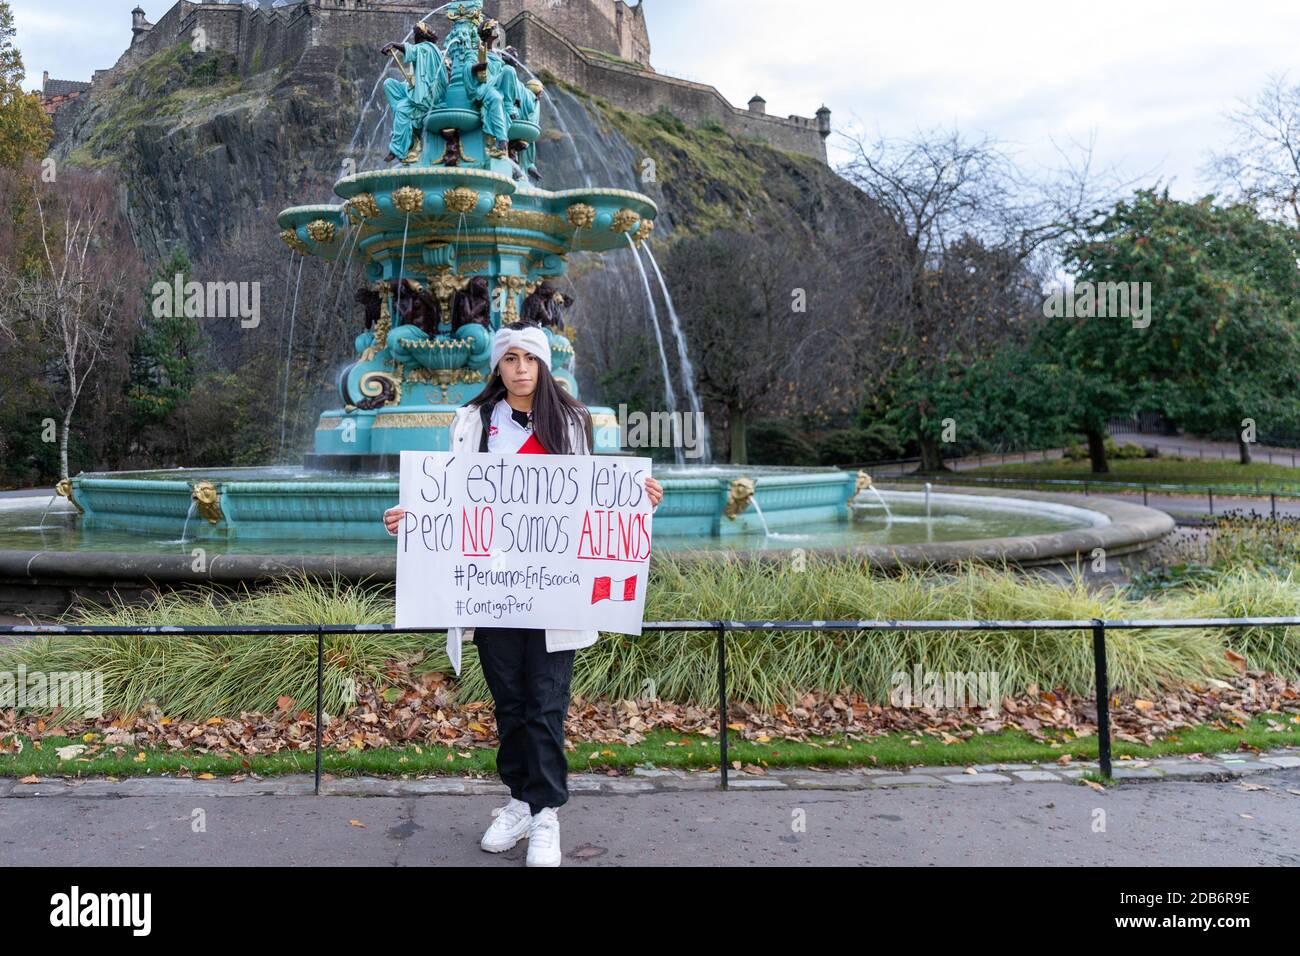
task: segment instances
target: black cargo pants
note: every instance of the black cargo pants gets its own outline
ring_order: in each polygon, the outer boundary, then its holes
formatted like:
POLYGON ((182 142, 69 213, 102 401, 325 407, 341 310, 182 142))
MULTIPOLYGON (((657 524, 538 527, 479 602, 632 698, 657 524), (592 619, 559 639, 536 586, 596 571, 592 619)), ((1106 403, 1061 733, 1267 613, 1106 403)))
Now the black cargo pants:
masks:
POLYGON ((494 702, 499 740, 497 770, 514 798, 527 802, 533 815, 548 807, 558 808, 568 801, 567 764, 564 746, 564 722, 569 709, 571 680, 576 650, 547 653, 544 629, 475 627, 473 641, 494 702))

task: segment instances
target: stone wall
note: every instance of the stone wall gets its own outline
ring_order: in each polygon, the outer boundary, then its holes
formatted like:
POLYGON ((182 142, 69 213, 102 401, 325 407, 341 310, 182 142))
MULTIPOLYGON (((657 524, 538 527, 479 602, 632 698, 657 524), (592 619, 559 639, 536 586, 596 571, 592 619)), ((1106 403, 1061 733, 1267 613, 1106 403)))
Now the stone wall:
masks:
MULTIPOLYGON (((377 74, 385 60, 379 54, 380 48, 389 42, 402 42, 417 20, 439 4, 436 0, 419 0, 415 2, 378 2, 371 0, 362 6, 335 8, 327 3, 312 7, 310 15, 310 46, 345 47, 351 45, 361 45, 373 54, 377 74)), ((445 38, 451 26, 442 14, 430 20, 439 36, 445 38)))
POLYGON ((620 55, 625 59, 650 67, 650 58, 651 48, 648 28, 644 16, 644 12, 641 2, 632 8, 619 1, 616 5, 621 48, 620 55))
POLYGON ((52 115, 75 100, 83 94, 80 92, 72 92, 72 93, 41 97, 41 105, 46 113, 52 115))
POLYGON ((577 47, 597 50, 650 68, 650 39, 641 4, 630 6, 621 0, 562 0, 558 3, 539 3, 534 0, 485 0, 485 12, 503 24, 512 23, 521 13, 530 12, 548 24, 559 34, 566 37, 577 47))
POLYGON ((782 118, 735 107, 714 87, 614 63, 585 53, 532 13, 524 11, 506 25, 508 42, 515 46, 533 73, 549 72, 571 84, 632 113, 652 113, 663 107, 694 127, 711 120, 738 138, 752 137, 776 148, 828 161, 824 135, 818 119, 794 116, 782 118))
POLYGON ((255 10, 240 4, 196 3, 180 0, 149 31, 138 36, 109 73, 119 73, 178 43, 193 43, 200 35, 208 48, 236 55, 240 75, 250 75, 284 64, 295 62, 309 44, 309 17, 306 4, 274 10, 255 10))
POLYGON ((182 21, 199 5, 186 0, 180 0, 166 12, 160 20, 147 32, 134 37, 131 45, 105 74, 105 78, 114 78, 121 73, 167 48, 179 41, 182 21))
POLYGON ((45 111, 51 117, 53 141, 57 142, 66 135, 84 103, 86 92, 78 92, 68 94, 42 97, 42 105, 45 111))

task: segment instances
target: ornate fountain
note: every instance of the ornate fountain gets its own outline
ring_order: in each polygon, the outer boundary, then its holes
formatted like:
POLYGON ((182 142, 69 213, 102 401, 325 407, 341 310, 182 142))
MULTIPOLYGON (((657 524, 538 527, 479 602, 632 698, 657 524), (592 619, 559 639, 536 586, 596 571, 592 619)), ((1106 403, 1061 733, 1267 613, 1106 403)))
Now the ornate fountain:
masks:
MULTIPOLYGON (((154 472, 77 475, 62 492, 76 508, 84 544, 125 532, 161 538, 171 545, 214 544, 224 549, 348 550, 390 544, 378 517, 397 499, 400 452, 448 450, 455 411, 486 387, 492 337, 502 325, 525 319, 544 327, 552 345, 554 377, 576 398, 581 398, 575 373, 574 328, 566 322, 569 256, 640 247, 653 233, 658 210, 652 199, 632 191, 591 187, 550 192, 537 186, 536 147, 544 126, 542 85, 500 40, 496 23, 484 15, 482 0, 461 0, 445 7, 448 35, 442 40, 433 21, 416 23, 408 42, 388 44, 380 53, 393 57, 402 75, 383 84, 393 122, 387 168, 345 175, 333 187, 342 203, 287 208, 278 217, 283 242, 296 254, 363 266, 365 283, 354 296, 366 315, 352 358, 337 376, 340 407, 323 412, 303 468, 176 469, 154 472)), ((773 529, 848 524, 856 476, 832 468, 747 470, 707 468, 664 477, 668 497, 656 518, 657 535, 701 540, 767 533, 773 529)), ((591 407, 596 454, 624 454, 620 424, 612 408, 591 407)))
MULTIPOLYGON (((294 207, 279 214, 283 241, 298 254, 336 260, 361 257, 368 285, 357 294, 367 311, 366 328, 355 341, 357 357, 337 378, 341 407, 322 414, 308 467, 343 471, 383 471, 395 468, 401 450, 446 450, 454 410, 479 393, 487 380, 492 335, 500 326, 526 318, 544 326, 551 341, 556 379, 578 399, 573 328, 564 323, 563 310, 573 300, 558 290, 573 252, 604 252, 643 242, 652 233, 658 209, 649 197, 625 190, 593 188, 550 192, 531 185, 536 143, 542 134, 541 84, 521 78, 522 63, 493 48, 497 26, 483 14, 481 0, 462 0, 445 13, 451 29, 441 49, 431 28, 421 25, 412 33, 416 42, 389 47, 405 78, 387 82, 394 115, 409 122, 393 137, 402 151, 395 167, 343 177, 334 187, 343 204, 294 207)), ((597 453, 620 452, 618 423, 612 408, 592 408, 597 453)))
MULTIPOLYGON (((244 583, 298 570, 362 580, 393 580, 394 548, 379 519, 397 499, 400 451, 448 449, 454 411, 485 388, 491 337, 502 324, 525 318, 547 329, 558 380, 578 399, 573 328, 565 322, 570 255, 640 247, 652 235, 658 210, 650 199, 635 192, 591 187, 550 192, 534 184, 544 89, 499 42, 479 0, 462 0, 445 8, 450 30, 441 44, 432 23, 417 25, 410 43, 388 45, 403 75, 384 84, 394 124, 387 168, 344 176, 334 187, 342 203, 289 208, 278 216, 283 240, 295 253, 364 267, 365 283, 355 294, 366 318, 352 357, 337 377, 339 407, 322 413, 305 467, 203 468, 79 474, 56 489, 64 504, 38 497, 0 511, 0 607, 64 609, 73 592, 107 595, 196 582, 244 583)), ((874 491, 868 476, 831 468, 741 468, 706 465, 659 469, 666 497, 655 518, 656 550, 770 550, 820 548, 860 555, 884 566, 972 559, 1040 561, 1146 546, 1173 528, 1167 516, 1126 504, 1096 500, 1088 509, 1044 496, 925 495, 874 491)), ((596 453, 623 453, 619 423, 611 408, 594 407, 596 453)))

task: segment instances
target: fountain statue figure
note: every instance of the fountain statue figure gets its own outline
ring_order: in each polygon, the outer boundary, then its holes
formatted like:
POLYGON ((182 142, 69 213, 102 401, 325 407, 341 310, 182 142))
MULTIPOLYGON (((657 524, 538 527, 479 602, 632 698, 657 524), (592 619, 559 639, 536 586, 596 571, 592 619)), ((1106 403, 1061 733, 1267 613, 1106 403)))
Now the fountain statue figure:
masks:
POLYGON ((448 78, 443 54, 437 45, 439 36, 421 21, 412 29, 413 43, 389 43, 381 50, 381 54, 393 56, 403 73, 403 80, 389 79, 385 81, 384 90, 394 118, 388 161, 411 158, 417 124, 422 124, 430 108, 444 96, 448 78))
MULTIPOLYGON (((386 44, 379 53, 395 62, 404 75, 384 84, 395 121, 387 168, 346 176, 334 186, 342 204, 294 207, 279 215, 283 241, 297 254, 335 260, 358 257, 367 283, 357 294, 366 325, 356 339, 356 357, 338 376, 339 407, 322 414, 309 467, 348 472, 394 468, 403 450, 447 450, 454 411, 486 387, 492 334, 502 325, 529 317, 545 327, 555 358, 554 373, 562 386, 579 399, 573 326, 562 315, 574 300, 558 291, 573 252, 603 253, 641 244, 651 233, 659 211, 650 197, 623 190, 599 187, 552 193, 537 187, 536 145, 542 134, 541 84, 533 78, 513 49, 501 47, 500 27, 484 14, 482 0, 463 0, 448 7, 445 45, 431 23, 416 23, 411 42, 386 44)), ((597 453, 621 453, 620 430, 613 409, 592 407, 597 453)))

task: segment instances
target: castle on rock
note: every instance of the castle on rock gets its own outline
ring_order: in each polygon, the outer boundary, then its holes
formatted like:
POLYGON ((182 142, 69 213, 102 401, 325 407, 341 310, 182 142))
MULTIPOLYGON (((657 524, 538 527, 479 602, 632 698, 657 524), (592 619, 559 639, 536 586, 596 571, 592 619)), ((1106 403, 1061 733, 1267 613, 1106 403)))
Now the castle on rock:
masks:
MULTIPOLYGON (((827 160, 825 141, 831 131, 829 110, 823 105, 813 117, 767 115, 763 98, 755 94, 744 109, 731 105, 715 87, 658 73, 651 64, 651 43, 642 2, 632 6, 622 0, 485 0, 485 13, 501 23, 507 41, 536 74, 545 72, 629 112, 652 113, 665 108, 692 126, 713 121, 735 136, 758 140, 775 148, 827 160)), ((74 113, 98 84, 165 49, 202 34, 208 48, 232 54, 244 76, 298 62, 311 48, 363 43, 378 47, 405 34, 412 24, 438 5, 434 0, 251 0, 201 3, 179 0, 154 23, 140 6, 132 12, 132 42, 113 67, 95 71, 90 83, 50 79, 46 73, 41 99, 54 120, 56 138, 67 128, 74 113)))

